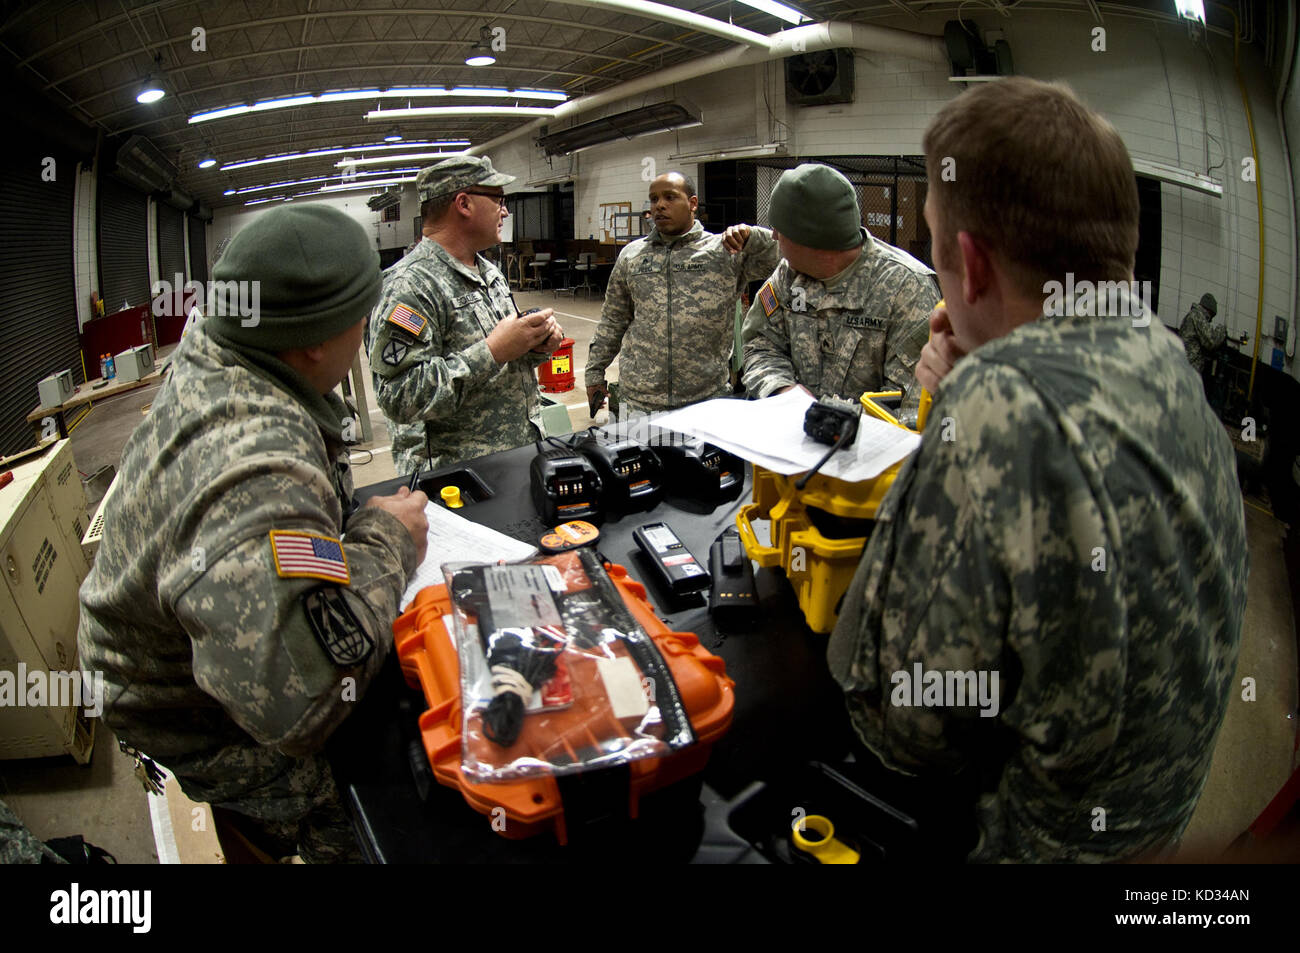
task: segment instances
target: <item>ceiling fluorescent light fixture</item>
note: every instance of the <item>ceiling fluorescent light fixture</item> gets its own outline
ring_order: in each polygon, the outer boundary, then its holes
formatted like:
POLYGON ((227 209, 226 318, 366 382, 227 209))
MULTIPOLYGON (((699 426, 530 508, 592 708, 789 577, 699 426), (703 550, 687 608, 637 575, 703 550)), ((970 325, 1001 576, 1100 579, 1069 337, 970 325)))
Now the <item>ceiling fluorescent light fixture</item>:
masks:
POLYGON ((1176 0, 1177 11, 1182 18, 1196 21, 1204 25, 1205 23, 1204 5, 1202 0, 1176 0))
POLYGON ((399 142, 404 139, 398 126, 393 126, 384 137, 384 142, 399 142))
POLYGON ((608 10, 616 10, 662 23, 676 25, 758 49, 769 50, 771 39, 766 35, 736 26, 732 23, 670 5, 646 0, 559 0, 583 6, 593 6, 608 10))
MULTIPOLYGON (((329 182, 340 179, 339 173, 323 176, 314 177, 298 180, 277 182, 271 184, 239 188, 228 194, 247 194, 255 192, 286 188, 309 184, 329 182)), ((359 179, 370 177, 385 176, 390 177, 400 174, 419 172, 419 168, 404 168, 370 172, 358 173, 354 176, 348 176, 346 180, 359 179)))
POLYGON ((378 99, 403 99, 449 97, 476 97, 506 99, 540 100, 562 102, 568 100, 568 94, 562 91, 526 88, 484 87, 466 86, 448 87, 436 86, 373 88, 354 90, 343 90, 318 94, 299 94, 247 104, 239 104, 196 113, 189 117, 188 122, 192 124, 255 112, 315 104, 378 99))
POLYGON ((352 153, 399 149, 407 149, 429 147, 437 148, 446 147, 469 147, 469 140, 456 140, 405 142, 398 144, 390 144, 380 143, 323 149, 276 155, 254 159, 240 160, 223 165, 220 171, 227 171, 259 165, 286 161, 352 153))
POLYGON ((200 159, 197 164, 197 167, 201 169, 206 169, 211 168, 216 165, 217 160, 209 154, 205 154, 200 159))
POLYGON ((715 149, 703 152, 674 154, 668 157, 670 162, 684 161, 693 162, 701 162, 758 158, 774 156, 784 156, 788 154, 786 143, 771 143, 762 145, 738 147, 734 149, 719 150, 715 149))
POLYGON ((798 25, 805 22, 812 22, 813 18, 785 4, 771 0, 738 0, 743 4, 794 25, 798 25))
POLYGON ((398 98, 433 97, 437 96, 452 97, 475 97, 513 99, 545 100, 563 102, 569 98, 568 94, 560 91, 520 88, 460 86, 443 88, 412 88, 391 90, 385 95, 398 98))
POLYGON ((336 168, 342 168, 348 166, 375 165, 406 161, 415 161, 433 159, 441 159, 468 154, 465 150, 456 151, 402 154, 398 155, 353 159, 346 158, 334 164, 336 168))
POLYGON ((330 192, 351 190, 412 182, 416 180, 417 176, 406 176, 408 177, 373 180, 369 182, 323 186, 315 192, 330 192))
POLYGON ((555 109, 545 107, 469 105, 462 106, 413 107, 385 110, 376 109, 366 114, 367 120, 381 120, 450 117, 481 116, 522 117, 554 117, 555 109))

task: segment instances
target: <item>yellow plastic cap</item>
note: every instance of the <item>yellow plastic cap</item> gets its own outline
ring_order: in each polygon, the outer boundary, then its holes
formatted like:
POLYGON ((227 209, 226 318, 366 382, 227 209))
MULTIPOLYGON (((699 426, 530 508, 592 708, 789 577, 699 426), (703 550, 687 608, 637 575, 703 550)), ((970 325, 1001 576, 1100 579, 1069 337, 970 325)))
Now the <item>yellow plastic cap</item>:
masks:
POLYGON ((464 505, 459 488, 455 486, 448 486, 441 489, 440 495, 444 503, 450 508, 462 508, 464 505))

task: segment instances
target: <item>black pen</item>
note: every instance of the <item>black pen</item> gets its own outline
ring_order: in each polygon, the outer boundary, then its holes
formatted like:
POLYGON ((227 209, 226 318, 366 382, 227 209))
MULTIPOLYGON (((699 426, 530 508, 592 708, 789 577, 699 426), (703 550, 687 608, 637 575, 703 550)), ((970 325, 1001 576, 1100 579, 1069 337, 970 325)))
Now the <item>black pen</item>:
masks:
MULTIPOLYGON (((427 421, 424 428, 425 434, 426 461, 432 462, 433 457, 429 429, 427 421)), ((420 472, 420 466, 417 459, 415 470, 411 476, 408 488, 412 494, 418 489, 418 480, 420 472)))

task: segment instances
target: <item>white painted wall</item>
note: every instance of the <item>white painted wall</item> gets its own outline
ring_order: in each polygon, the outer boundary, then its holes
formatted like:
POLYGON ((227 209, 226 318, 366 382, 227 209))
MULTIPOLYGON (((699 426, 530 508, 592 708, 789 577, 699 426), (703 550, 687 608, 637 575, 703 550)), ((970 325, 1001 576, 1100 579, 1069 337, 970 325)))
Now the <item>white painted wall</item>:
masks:
MULTIPOLYGON (((1082 7, 1078 13, 1015 13, 1005 19, 986 11, 967 11, 983 30, 1002 29, 1013 53, 1017 73, 1045 80, 1064 80, 1114 124, 1134 157, 1151 159, 1215 177, 1226 189, 1221 199, 1170 186, 1163 187, 1160 311, 1166 323, 1177 326, 1190 304, 1209 290, 1232 334, 1248 333, 1253 347, 1259 274, 1258 209, 1254 183, 1241 180, 1242 160, 1251 154, 1250 136, 1234 71, 1232 41, 1210 35, 1209 51, 1190 40, 1186 27, 1106 13, 1105 51, 1093 50, 1095 22, 1082 7)), ((964 89, 932 66, 900 56, 858 52, 855 64, 856 98, 852 104, 804 108, 785 105, 782 63, 735 69, 620 102, 579 117, 580 121, 677 96, 688 100, 703 111, 704 126, 585 150, 577 158, 575 235, 594 234, 601 202, 630 201, 635 212, 645 200, 644 159, 654 159, 654 172, 676 166, 699 179, 697 165, 670 162, 668 155, 786 140, 791 155, 920 155, 923 130, 940 107, 964 89)), ((1274 314, 1293 320, 1291 296, 1292 268, 1286 176, 1272 87, 1260 54, 1252 47, 1242 47, 1243 72, 1251 100, 1263 198, 1265 233, 1263 361, 1269 358, 1274 314)), ((499 150, 521 166, 537 167, 543 160, 529 138, 520 137, 499 150)), ((938 35, 944 17, 895 22, 892 26, 938 35)))
MULTIPOLYGON (((1186 27, 1107 17, 1105 52, 1092 51, 1092 21, 1083 13, 1015 16, 1004 25, 1020 73, 1040 78, 1067 80, 1084 99, 1116 125, 1132 155, 1212 176, 1225 187, 1222 199, 1168 185, 1163 186, 1160 312, 1166 324, 1177 325, 1190 306, 1206 291, 1214 294, 1230 334, 1248 333, 1247 352, 1254 346, 1260 263, 1256 183, 1242 180, 1242 163, 1252 152, 1242 96, 1234 75, 1232 41, 1209 34, 1207 46, 1190 41, 1186 27)), ((1252 47, 1242 47, 1242 70, 1251 102, 1264 206, 1265 239, 1264 332, 1267 346, 1275 314, 1289 316, 1291 275, 1287 186, 1272 89, 1261 58, 1252 47)))

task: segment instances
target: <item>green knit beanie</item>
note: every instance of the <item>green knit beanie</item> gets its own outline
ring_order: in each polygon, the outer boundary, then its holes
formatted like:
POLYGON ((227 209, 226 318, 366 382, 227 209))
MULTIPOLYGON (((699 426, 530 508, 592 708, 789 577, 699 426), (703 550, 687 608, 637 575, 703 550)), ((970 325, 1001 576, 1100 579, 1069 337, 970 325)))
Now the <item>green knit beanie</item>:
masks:
POLYGON ((235 343, 270 352, 310 346, 331 339, 361 321, 378 303, 382 282, 377 251, 361 225, 340 210, 319 204, 283 206, 261 214, 234 237, 213 269, 212 312, 207 319, 216 330, 235 343))
POLYGON ((771 195, 770 222, 774 229, 797 244, 816 249, 841 251, 857 247, 865 239, 855 189, 842 174, 828 166, 819 164, 803 164, 782 173, 771 195))

